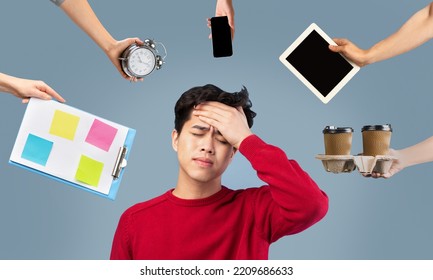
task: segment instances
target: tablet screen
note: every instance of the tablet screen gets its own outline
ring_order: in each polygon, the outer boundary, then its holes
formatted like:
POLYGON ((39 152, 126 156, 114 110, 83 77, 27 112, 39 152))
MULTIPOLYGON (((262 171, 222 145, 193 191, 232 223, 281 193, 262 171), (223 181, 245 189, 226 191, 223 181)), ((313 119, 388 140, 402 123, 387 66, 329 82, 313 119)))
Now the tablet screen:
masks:
POLYGON ((280 56, 280 60, 311 90, 326 104, 353 76, 360 68, 349 61, 338 53, 333 52, 328 49, 329 44, 335 44, 317 25, 313 24, 280 56))

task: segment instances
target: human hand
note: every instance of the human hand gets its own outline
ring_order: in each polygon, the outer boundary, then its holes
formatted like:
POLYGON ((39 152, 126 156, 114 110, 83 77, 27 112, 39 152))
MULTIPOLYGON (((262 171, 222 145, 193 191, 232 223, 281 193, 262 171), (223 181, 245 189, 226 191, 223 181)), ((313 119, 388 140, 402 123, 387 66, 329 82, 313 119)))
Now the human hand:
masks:
POLYGON ((395 158, 388 172, 383 174, 374 172, 371 175, 371 177, 376 178, 386 178, 386 179, 391 177, 397 173, 405 168, 406 166, 404 158, 400 151, 394 150, 395 149, 390 149, 388 155, 396 157, 395 158))
MULTIPOLYGON (((234 9, 232 4, 232 0, 217 0, 215 14, 216 18, 218 16, 227 16, 230 28, 231 28, 231 32, 232 40, 233 40, 235 32, 235 28, 234 13, 235 15, 234 9)), ((210 18, 207 18, 207 25, 210 29, 211 27, 211 23, 210 18)), ((210 34, 208 39, 212 38, 211 34, 210 34)))
POLYGON ((252 133, 248 125, 247 120, 242 107, 235 108, 216 101, 209 101, 197 105, 193 111, 193 115, 197 116, 204 122, 217 129, 226 140, 234 147, 238 149, 242 141, 252 133))
POLYGON ((343 55, 348 59, 353 62, 357 65, 361 67, 365 66, 369 63, 367 57, 368 52, 365 50, 361 49, 358 47, 353 43, 347 39, 334 38, 333 40, 334 40, 337 45, 337 46, 333 45, 329 45, 329 48, 331 51, 340 53, 343 55))
POLYGON ((10 83, 10 93, 22 99, 22 103, 28 103, 31 97, 39 98, 40 99, 49 100, 53 98, 61 102, 65 102, 65 99, 53 89, 44 82, 37 80, 31 80, 14 77, 9 77, 11 78, 10 83))
POLYGON ((139 45, 143 45, 145 43, 138 38, 128 38, 120 41, 116 41, 109 47, 105 53, 117 69, 124 79, 126 79, 132 82, 133 81, 143 81, 143 77, 138 79, 134 77, 130 77, 123 71, 121 66, 121 62, 119 58, 125 49, 127 49, 130 45, 135 43, 139 45))

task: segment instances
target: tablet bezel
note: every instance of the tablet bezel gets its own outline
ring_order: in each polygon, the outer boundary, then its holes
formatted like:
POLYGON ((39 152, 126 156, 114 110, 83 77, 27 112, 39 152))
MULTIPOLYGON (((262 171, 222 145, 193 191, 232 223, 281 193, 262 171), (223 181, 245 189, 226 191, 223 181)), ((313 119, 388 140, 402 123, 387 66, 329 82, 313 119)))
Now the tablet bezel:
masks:
POLYGON ((327 42, 332 45, 337 45, 317 24, 313 23, 280 55, 279 59, 289 70, 319 98, 325 104, 329 102, 348 82, 360 69, 360 67, 340 54, 353 68, 327 95, 326 97, 321 94, 316 88, 316 87, 309 82, 293 65, 286 60, 286 59, 311 33, 311 32, 315 31, 327 42))

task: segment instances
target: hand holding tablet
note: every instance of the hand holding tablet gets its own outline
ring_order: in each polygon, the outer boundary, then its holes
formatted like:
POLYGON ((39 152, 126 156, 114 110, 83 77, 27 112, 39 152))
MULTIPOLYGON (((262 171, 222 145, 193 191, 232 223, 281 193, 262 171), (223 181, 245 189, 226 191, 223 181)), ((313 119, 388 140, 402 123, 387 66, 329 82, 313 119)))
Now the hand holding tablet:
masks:
POLYGON ((312 23, 280 56, 279 60, 324 103, 328 103, 360 69, 360 67, 348 60, 340 54, 329 50, 329 44, 336 45, 334 41, 319 28, 316 24, 312 23))

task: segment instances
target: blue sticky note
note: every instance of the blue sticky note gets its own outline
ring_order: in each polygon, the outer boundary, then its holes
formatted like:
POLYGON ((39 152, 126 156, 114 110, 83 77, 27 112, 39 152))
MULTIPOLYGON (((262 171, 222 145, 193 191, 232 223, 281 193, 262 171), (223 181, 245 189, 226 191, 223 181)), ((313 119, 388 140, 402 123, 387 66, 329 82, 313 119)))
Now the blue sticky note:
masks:
POLYGON ((38 164, 45 166, 51 152, 53 144, 53 142, 47 140, 32 134, 29 134, 26 141, 24 149, 21 156, 23 158, 38 164))

